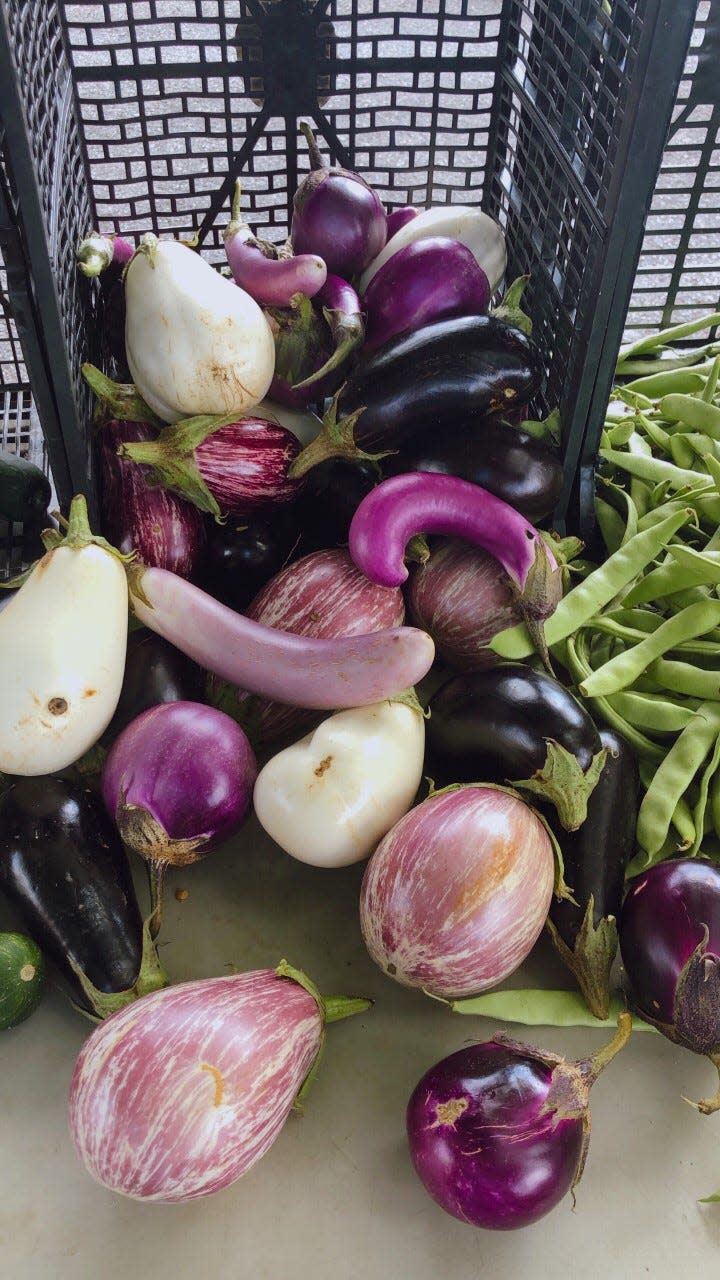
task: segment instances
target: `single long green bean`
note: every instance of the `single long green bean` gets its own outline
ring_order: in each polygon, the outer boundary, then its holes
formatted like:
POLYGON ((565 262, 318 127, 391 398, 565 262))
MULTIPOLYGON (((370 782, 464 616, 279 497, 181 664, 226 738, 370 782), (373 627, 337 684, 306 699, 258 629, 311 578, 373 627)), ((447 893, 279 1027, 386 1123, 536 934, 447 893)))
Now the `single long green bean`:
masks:
POLYGON ((668 370, 653 372, 648 375, 639 377, 625 384, 625 389, 642 393, 653 399, 660 398, 664 395, 672 392, 681 393, 691 393, 699 390, 705 385, 705 380, 702 375, 691 368, 681 368, 676 370, 668 370))
POLYGON ((707 700, 720 701, 720 671, 707 671, 685 662, 662 658, 652 663, 648 668, 648 675, 667 691, 685 696, 707 700))
POLYGON ((674 544, 668 548, 670 556, 693 578, 695 585, 705 583, 720 584, 720 552, 706 549, 700 552, 680 544, 674 544))
MULTIPOLYGON (((605 698, 596 698, 592 700, 594 710, 608 726, 620 734, 628 743, 639 758, 657 763, 663 759, 665 753, 663 749, 641 732, 628 723, 605 698)), ((565 643, 565 662, 568 669, 576 685, 592 671, 588 660, 586 636, 584 632, 576 636, 568 637, 565 643)))
POLYGON ((618 357, 618 365, 631 357, 669 345, 679 340, 720 324, 720 313, 715 312, 693 320, 666 329, 639 339, 621 348, 618 357))
POLYGON ((720 408, 697 397, 673 393, 662 398, 660 405, 662 414, 670 421, 680 421, 693 429, 701 432, 716 440, 720 440, 720 408))
MULTIPOLYGON (((720 377, 720 356, 716 358, 701 395, 702 400, 708 403, 712 403, 718 384, 718 380, 720 377)), ((675 388, 679 391, 681 389, 675 388)))
POLYGON ((720 600, 693 605, 664 622, 655 632, 647 636, 633 648, 611 660, 605 667, 591 675, 579 688, 585 696, 601 696, 616 692, 628 687, 653 661, 683 643, 701 636, 720 623, 720 600))
POLYGON ((692 721, 678 737, 659 766, 640 806, 636 832, 638 842, 651 858, 660 850, 667 836, 677 803, 681 799, 720 733, 720 707, 715 703, 704 703, 694 715, 692 721))
MULTIPOLYGON (((684 797, 680 795, 673 811, 668 828, 668 835, 670 835, 670 826, 674 827, 680 842, 680 848, 687 851, 692 845, 696 837, 696 829, 692 810, 684 797)), ((656 771, 646 762, 640 761, 637 766, 643 786, 648 792, 653 785, 656 771)), ((677 841, 674 841, 672 852, 677 853, 677 841)))
POLYGON ((608 695, 607 701, 627 722, 637 728, 651 732, 665 734, 680 733, 690 722, 694 713, 693 708, 645 694, 629 691, 608 695))
POLYGON ((700 782, 699 796, 693 811, 693 819, 695 827, 695 837, 687 852, 687 856, 695 856, 699 851, 705 829, 705 822, 709 790, 711 781, 717 770, 720 763, 720 730, 719 728, 714 748, 708 763, 703 771, 700 782))
MULTIPOLYGON (((652 562, 676 531, 692 517, 692 510, 684 507, 640 533, 618 549, 608 560, 565 595, 545 625, 546 640, 550 646, 569 636, 584 625, 612 600, 652 562)), ((490 646, 501 656, 509 658, 523 658, 534 652, 534 645, 525 626, 521 625, 499 633, 490 646)))
POLYGON ((669 437, 670 453, 673 460, 679 467, 692 469, 695 461, 696 453, 685 434, 674 434, 669 437))
POLYGON ((614 553, 622 544, 625 531, 625 523, 622 517, 613 506, 596 495, 595 502, 595 514, 605 546, 610 554, 614 553))
POLYGON ((604 433, 607 438, 609 447, 620 447, 627 444, 635 429, 635 424, 632 416, 614 425, 609 426, 604 433))
POLYGON ((711 487, 706 478, 692 470, 678 466, 665 460, 649 456, 631 454, 613 449, 600 449, 600 456, 627 473, 651 484, 667 481, 672 489, 688 488, 700 495, 710 491, 711 487))
POLYGON ((691 582, 696 585, 707 581, 707 570, 704 566, 694 566, 690 569, 674 561, 666 561, 665 563, 650 571, 632 587, 623 598, 623 604, 627 607, 654 602, 683 589, 691 582))

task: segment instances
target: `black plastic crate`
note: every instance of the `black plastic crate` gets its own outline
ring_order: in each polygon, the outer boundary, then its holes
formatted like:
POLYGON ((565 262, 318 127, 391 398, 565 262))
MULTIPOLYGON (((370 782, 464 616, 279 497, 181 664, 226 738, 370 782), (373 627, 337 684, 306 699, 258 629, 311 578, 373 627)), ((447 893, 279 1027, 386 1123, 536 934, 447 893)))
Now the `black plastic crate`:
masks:
POLYGON ((291 196, 307 161, 298 141, 297 118, 312 119, 334 158, 363 172, 387 204, 479 203, 505 227, 509 252, 508 277, 530 273, 529 307, 549 374, 540 411, 559 405, 563 421, 566 486, 558 515, 579 528, 592 511, 592 474, 599 429, 621 337, 644 225, 695 14, 695 0, 321 0, 314 6, 301 0, 142 0, 102 4, 0 0, 0 113, 6 129, 5 164, 17 208, 34 326, 28 336, 41 353, 50 396, 44 396, 41 416, 61 503, 80 486, 93 495, 88 399, 79 377, 80 362, 94 354, 94 292, 74 269, 74 246, 89 229, 187 234, 199 225, 205 248, 218 253, 233 178, 241 174, 251 224, 274 240, 286 237, 291 196))

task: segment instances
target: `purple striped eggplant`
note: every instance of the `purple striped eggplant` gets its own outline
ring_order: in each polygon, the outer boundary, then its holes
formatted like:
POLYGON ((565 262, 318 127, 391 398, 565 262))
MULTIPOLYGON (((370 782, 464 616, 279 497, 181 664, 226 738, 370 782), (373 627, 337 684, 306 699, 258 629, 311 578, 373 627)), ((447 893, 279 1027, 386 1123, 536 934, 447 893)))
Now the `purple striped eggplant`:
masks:
POLYGON ((181 495, 219 520, 223 515, 248 516, 291 502, 301 489, 302 481, 288 477, 289 466, 300 451, 300 444, 291 431, 272 420, 253 416, 241 418, 203 415, 164 428, 156 440, 147 443, 124 445, 119 448, 120 456, 147 467, 152 481, 181 495))
POLYGON ((363 296, 367 317, 365 350, 370 352, 384 346, 390 339, 444 318, 465 315, 479 315, 486 312, 490 301, 490 283, 470 249, 460 242, 446 237, 432 237, 415 241, 398 250, 374 275, 363 296))
POLYGON ((103 531, 108 540, 124 554, 133 550, 144 564, 166 569, 185 577, 193 577, 202 562, 206 543, 206 532, 203 516, 196 506, 177 495, 146 482, 144 469, 118 455, 118 449, 125 444, 147 443, 155 439, 156 431, 146 423, 110 420, 102 429, 99 439, 102 493, 103 531))
POLYGON ((323 999, 306 977, 284 962, 277 968, 184 983, 147 998, 135 1007, 132 1018, 117 1014, 93 1032, 83 1046, 72 1076, 69 1100, 70 1129, 78 1155, 93 1178, 112 1191, 142 1201, 181 1203, 224 1189, 248 1171, 272 1146, 316 1066, 323 1045, 326 1024, 368 1009, 368 1000, 337 997, 323 999))

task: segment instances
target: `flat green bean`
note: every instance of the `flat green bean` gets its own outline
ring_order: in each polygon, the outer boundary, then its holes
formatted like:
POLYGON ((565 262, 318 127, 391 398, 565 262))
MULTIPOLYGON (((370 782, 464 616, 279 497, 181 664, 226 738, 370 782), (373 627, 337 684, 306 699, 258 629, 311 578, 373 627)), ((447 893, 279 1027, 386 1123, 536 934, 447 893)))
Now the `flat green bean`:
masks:
POLYGON ((674 544, 668 548, 670 556, 684 569, 691 574, 695 584, 708 583, 720 583, 720 552, 705 549, 702 553, 681 544, 674 544))
POLYGON ((608 427, 604 433, 607 439, 609 447, 617 447, 627 444, 635 429, 634 417, 630 416, 628 418, 614 425, 608 427))
POLYGON ((637 692, 627 691, 608 696, 607 701, 627 722, 637 728, 651 732, 664 734, 679 733, 689 724, 694 713, 693 708, 637 692))
POLYGON ((704 703, 694 714, 692 721, 680 734, 659 766, 640 806, 636 832, 638 842, 651 858, 661 849, 667 836, 678 801, 682 799, 690 783, 720 734, 720 707, 715 703, 704 703))
POLYGON ((622 603, 627 607, 655 601, 663 598, 687 587, 688 582, 695 584, 707 581, 705 568, 694 568, 690 570, 675 561, 666 561, 665 563, 650 571, 626 593, 622 603))
POLYGON ((665 598, 665 604, 668 610, 673 613, 678 613, 692 604, 705 601, 711 598, 709 586, 697 585, 682 589, 676 592, 668 594, 665 598))
POLYGON ((627 473, 651 484, 666 481, 671 489, 687 488, 700 495, 710 490, 711 486, 705 477, 695 471, 680 467, 663 459, 648 456, 632 454, 613 449, 600 449, 600 456, 627 473))
POLYGON ((673 393, 662 398, 660 405, 662 415, 670 421, 681 421, 690 427, 707 435, 716 440, 720 440, 720 408, 695 396, 678 394, 673 393))
POLYGON ((669 437, 670 453, 673 460, 679 467, 692 469, 694 464, 696 453, 685 434, 674 434, 669 437))
POLYGON ((669 345, 681 339, 702 331, 707 328, 712 328, 720 324, 720 313, 715 312, 643 337, 621 348, 618 357, 618 366, 630 357, 656 350, 669 345))
POLYGON ((610 554, 614 553, 622 544, 625 531, 625 523, 622 517, 615 508, 598 496, 595 497, 595 514, 605 546, 610 554))
POLYGON ((647 669, 651 662, 684 643, 704 634, 720 622, 720 600, 713 600, 691 606, 666 621, 653 633, 647 636, 633 648, 611 660, 605 667, 591 675, 580 687, 585 696, 600 696, 619 691, 631 685, 635 677, 647 669))
MULTIPOLYGON (((712 403, 718 384, 718 380, 720 376, 720 356, 716 358, 711 370, 705 386, 701 395, 701 399, 708 403, 712 403)), ((679 391, 679 388, 674 389, 679 391)))
POLYGON ((669 659, 658 659, 648 667, 648 675, 669 692, 706 700, 720 701, 720 671, 707 671, 688 663, 669 659))
MULTIPOLYGON (((681 508, 628 541, 603 564, 565 595, 545 625, 545 635, 549 647, 567 637, 584 625, 612 600, 652 562, 675 532, 690 519, 692 512, 687 508, 681 508)), ((522 624, 498 634, 490 646, 501 656, 509 658, 523 658, 535 650, 526 626, 522 624)))
POLYGON ((701 374, 690 368, 683 368, 675 370, 668 370, 653 372, 648 375, 639 377, 624 384, 626 389, 644 394, 654 400, 672 392, 681 393, 691 393, 699 390, 705 385, 705 380, 701 374))
MULTIPOLYGON (((630 496, 639 515, 643 514, 651 507, 651 489, 643 478, 632 474, 630 484, 630 496)), ((629 455, 652 458, 652 449, 649 442, 636 430, 628 440, 627 448, 629 455)))
POLYGON ((695 856, 699 851, 705 829, 705 821, 709 790, 712 778, 716 774, 720 760, 720 728, 719 728, 713 752, 703 772, 700 782, 699 796, 693 811, 693 818, 695 829, 695 837, 687 852, 688 856, 695 856))
MULTIPOLYGON (((640 760, 646 760, 657 763, 663 759, 665 751, 645 735, 627 722, 605 698, 594 698, 593 703, 594 710, 608 726, 616 731, 626 740, 640 760)), ((566 667, 576 684, 586 677, 592 670, 588 661, 586 637, 584 632, 576 636, 567 638, 564 651, 566 667)))
MULTIPOLYGON (((661 426, 645 416, 638 414, 636 420, 643 428, 646 434, 655 446, 668 455, 671 451, 672 437, 661 426)), ((615 441, 609 438, 609 447, 615 447, 615 441)))
MULTIPOLYGON (((680 849, 685 850, 691 848, 696 836, 696 830, 692 810, 684 797, 680 795, 673 811, 668 828, 668 834, 671 838, 670 827, 674 827, 680 842, 680 849)), ((654 782, 655 772, 646 762, 639 762, 639 774, 644 787, 649 790, 654 782)), ((672 853, 678 852, 678 842, 674 839, 672 853)))

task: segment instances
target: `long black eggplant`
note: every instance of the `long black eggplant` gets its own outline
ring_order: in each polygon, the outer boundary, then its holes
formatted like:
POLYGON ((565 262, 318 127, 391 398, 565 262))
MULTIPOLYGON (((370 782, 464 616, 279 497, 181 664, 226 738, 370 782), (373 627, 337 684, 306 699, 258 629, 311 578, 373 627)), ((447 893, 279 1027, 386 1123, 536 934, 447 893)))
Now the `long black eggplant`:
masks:
POLYGON ((142 995, 167 984, 148 931, 143 924, 125 851, 98 795, 81 784, 55 776, 17 779, 0 800, 0 886, 28 933, 64 977, 78 1006, 97 1017, 105 1016, 142 995))
POLYGON ((539 349, 524 332, 494 317, 482 315, 445 318, 394 339, 358 366, 342 387, 332 412, 326 415, 321 433, 293 462, 290 475, 299 476, 328 457, 374 456, 400 448, 412 436, 431 430, 441 434, 461 421, 468 431, 489 415, 507 412, 525 405, 541 386, 544 370, 539 349))
POLYGON ((176 701, 202 701, 205 676, 201 668, 173 645, 148 629, 143 628, 129 633, 123 682, 116 710, 102 741, 111 742, 129 723, 144 711, 159 704, 176 701))
POLYGON ((587 712, 563 685, 548 675, 519 663, 500 663, 487 669, 454 677, 441 686, 430 701, 431 714, 427 724, 428 770, 436 782, 507 782, 554 806, 563 829, 576 830, 585 820, 588 800, 602 773, 607 753, 587 712))
POLYGON ((577 831, 570 833, 555 829, 563 852, 565 878, 575 901, 553 899, 546 925, 559 955, 574 975, 592 1013, 599 1018, 607 1018, 609 1008, 609 975, 618 947, 617 919, 622 905, 625 868, 633 852, 638 808, 638 772, 635 757, 623 739, 611 730, 602 728, 599 739, 609 753, 598 783, 588 801, 586 819, 577 831))
POLYGON ((411 471, 425 471, 456 476, 481 486, 506 502, 535 524, 549 515, 558 503, 563 483, 563 468, 560 458, 544 444, 516 426, 491 417, 475 422, 459 420, 440 432, 431 429, 414 436, 394 454, 383 460, 382 468, 388 475, 411 471))

